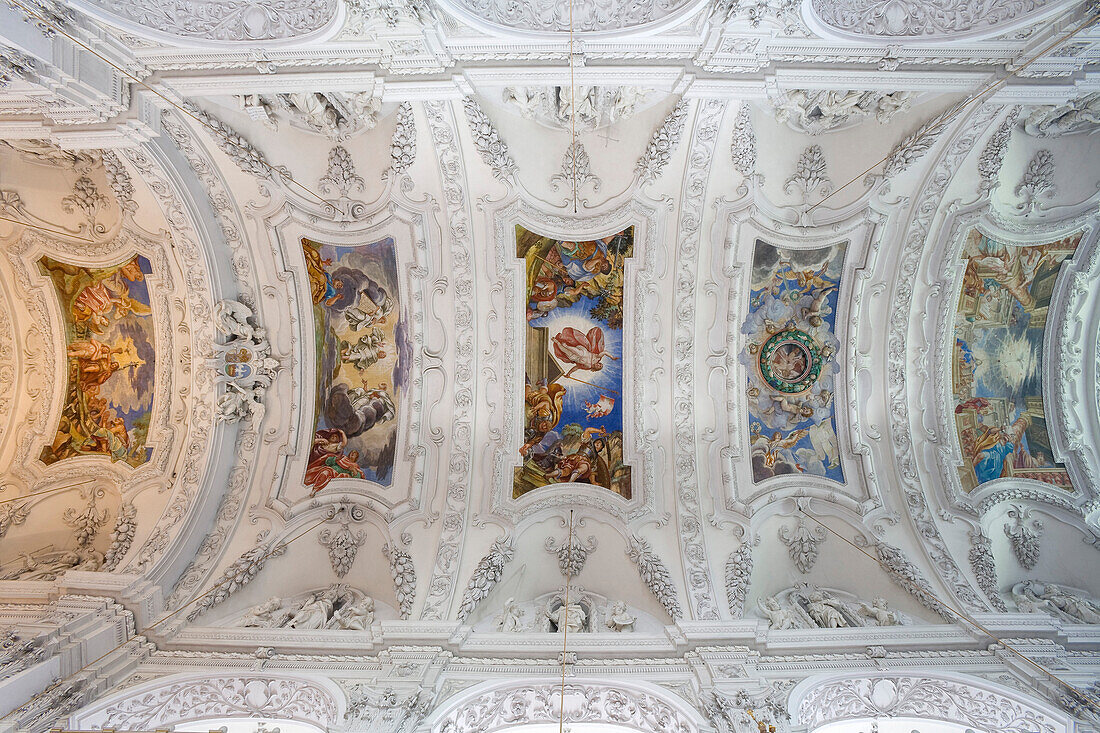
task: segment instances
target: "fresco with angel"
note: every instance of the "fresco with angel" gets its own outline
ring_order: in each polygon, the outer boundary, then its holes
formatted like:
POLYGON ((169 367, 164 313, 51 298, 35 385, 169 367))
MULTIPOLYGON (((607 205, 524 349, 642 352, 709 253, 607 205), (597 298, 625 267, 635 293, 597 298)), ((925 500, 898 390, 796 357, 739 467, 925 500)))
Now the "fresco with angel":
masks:
POLYGON ((781 249, 760 240, 756 242, 751 277, 748 316, 741 329, 747 344, 739 357, 748 374, 747 390, 753 479, 756 483, 773 476, 796 473, 813 474, 842 483, 844 479, 836 427, 834 378, 838 371, 837 356, 840 345, 835 333, 836 315, 846 243, 807 250, 781 249))
POLYGON ((1021 247, 1007 245, 973 230, 968 234, 961 257, 965 263, 955 321, 955 337, 951 361, 955 424, 964 460, 960 473, 963 489, 969 491, 986 482, 1005 477, 1027 478, 1067 489, 1073 488, 1065 466, 1054 458, 1044 405, 1042 364, 1048 313, 1061 264, 1073 255, 1081 239, 1080 233, 1046 244, 1021 247))
POLYGON ((523 464, 514 471, 513 496, 518 497, 541 486, 562 483, 585 483, 600 486, 627 498, 631 498, 631 468, 624 463, 622 395, 623 391, 623 317, 625 260, 633 256, 633 228, 605 237, 584 241, 568 241, 545 237, 516 226, 517 255, 526 262, 524 315, 526 323, 523 444, 518 448, 523 464))
POLYGON ((308 239, 302 239, 313 309, 316 346, 316 410, 314 434, 303 481, 312 496, 325 489, 334 479, 359 479, 386 486, 392 484, 397 438, 397 409, 408 383, 411 355, 408 327, 399 299, 399 280, 394 239, 387 238, 380 241, 354 246, 324 244, 308 239))
POLYGON ((155 360, 154 333, 151 301, 146 276, 152 273, 150 261, 137 254, 118 265, 99 268, 83 267, 43 256, 37 265, 53 284, 61 309, 65 331, 68 381, 56 435, 41 451, 40 460, 48 465, 67 458, 86 455, 100 455, 138 467, 148 461, 152 450, 146 446, 152 411, 155 360))

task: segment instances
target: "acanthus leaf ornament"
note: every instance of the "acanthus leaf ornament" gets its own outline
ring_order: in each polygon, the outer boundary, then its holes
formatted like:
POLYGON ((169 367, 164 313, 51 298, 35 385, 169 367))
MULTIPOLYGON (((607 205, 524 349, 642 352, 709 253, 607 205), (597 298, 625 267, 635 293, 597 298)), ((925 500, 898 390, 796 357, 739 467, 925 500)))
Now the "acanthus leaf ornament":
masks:
POLYGON ((465 621, 480 601, 487 597, 503 575, 504 565, 514 557, 514 547, 511 535, 507 535, 494 541, 489 551, 478 563, 465 590, 457 615, 458 621, 465 621))
POLYGON ((516 164, 509 151, 507 144, 503 141, 495 127, 478 103, 471 97, 465 97, 463 103, 465 113, 473 138, 474 146, 482 159, 490 168, 494 176, 502 181, 513 178, 517 169, 516 164))
POLYGON ((416 128, 411 103, 406 101, 398 105, 396 126, 392 136, 390 149, 391 159, 391 166, 383 173, 384 177, 399 176, 406 174, 416 158, 416 128))
POLYGON ((881 178, 888 179, 901 174, 927 153, 938 138, 965 106, 968 100, 963 100, 953 105, 920 126, 917 130, 895 146, 887 158, 881 174, 881 178))
POLYGON ((654 132, 646 149, 635 166, 636 175, 640 183, 648 183, 656 180, 670 160, 679 143, 688 113, 688 103, 681 99, 654 132))
POLYGON ((1029 161, 1020 181, 1013 191, 1015 195, 1023 199, 1015 208, 1025 214, 1037 209, 1042 209, 1040 198, 1050 199, 1057 193, 1057 189, 1053 182, 1055 171, 1055 163, 1053 153, 1045 148, 1036 152, 1029 161))
POLYGON ((334 532, 326 527, 318 535, 318 542, 327 549, 333 570, 337 577, 343 578, 350 570, 356 557, 358 550, 365 542, 365 533, 361 531, 352 531, 348 522, 342 522, 339 529, 334 532))
POLYGON ((137 730, 154 730, 182 719, 230 717, 259 717, 314 721, 320 726, 331 727, 339 724, 339 706, 331 693, 318 683, 308 680, 253 675, 204 677, 177 682, 116 703, 104 710, 99 717, 101 728, 127 727, 137 730))
POLYGON ((632 537, 627 552, 628 557, 636 564, 640 577, 673 620, 678 620, 682 615, 682 609, 678 599, 678 595, 670 574, 666 566, 651 550, 648 542, 642 538, 632 537))
POLYGON ((818 546, 826 540, 827 534, 824 529, 818 526, 811 527, 800 517, 793 531, 787 525, 781 525, 778 530, 778 536, 782 543, 787 546, 790 557, 797 569, 803 574, 809 573, 817 559, 818 553, 818 546))
POLYGON ((276 167, 271 165, 263 154, 237 131, 213 115, 201 109, 188 100, 181 105, 188 115, 198 120, 214 142, 242 171, 261 179, 284 180, 290 176, 289 170, 282 166, 276 167))
POLYGON ((193 621, 201 615, 226 599, 251 582, 263 568, 269 558, 283 555, 287 546, 281 543, 269 548, 265 543, 261 543, 244 553, 223 572, 215 583, 211 592, 204 596, 187 615, 187 621, 193 621))
POLYGON ((996 566, 991 549, 991 541, 980 528, 970 532, 971 546, 968 555, 971 567, 980 588, 996 611, 1007 612, 1007 607, 998 591, 996 566))
POLYGON ((801 204, 807 204, 813 195, 818 194, 826 197, 833 189, 833 184, 827 173, 827 167, 821 146, 815 144, 804 149, 797 162, 794 174, 786 180, 783 191, 789 194, 793 188, 801 194, 801 204))
POLYGON ((979 0, 975 2, 961 3, 948 0, 811 0, 812 12, 821 23, 837 31, 870 38, 912 38, 944 40, 959 34, 976 31, 993 32, 998 24, 1006 23, 1044 7, 1050 0, 979 0))
POLYGON ((957 617, 942 602, 937 599, 928 581, 917 567, 907 559, 900 549, 883 541, 872 543, 881 564, 896 584, 906 590, 923 606, 934 612, 950 623, 957 617))
POLYGON ((402 619, 407 619, 411 617, 413 603, 415 599, 417 578, 411 555, 393 543, 386 543, 381 550, 389 562, 390 570, 398 603, 398 609, 402 619))
POLYGON ((731 151, 734 168, 743 176, 748 177, 755 173, 757 161, 757 145, 755 132, 752 125, 748 103, 742 103, 734 122, 731 151))
POLYGON ((1043 528, 1042 522, 1034 517, 1031 509, 1013 504, 1007 513, 1008 521, 1003 527, 1005 534, 1009 540, 1010 546, 1021 567, 1028 570, 1034 568, 1038 561, 1040 554, 1040 539, 1043 528))
POLYGON ((336 196, 336 199, 326 201, 324 207, 326 213, 338 222, 354 221, 363 217, 367 208, 362 202, 351 198, 352 193, 361 192, 365 189, 364 179, 357 174, 354 163, 349 152, 341 145, 335 145, 329 153, 326 173, 319 180, 319 188, 322 193, 336 196))
POLYGON ((102 571, 112 571, 116 569, 131 547, 136 531, 136 524, 137 510, 134 504, 130 502, 124 502, 120 507, 114 528, 111 535, 111 543, 105 556, 102 571))
POLYGON ((570 577, 575 577, 580 574, 589 556, 598 546, 595 537, 590 536, 584 542, 575 534, 571 534, 560 544, 552 537, 547 538, 544 545, 547 552, 557 555, 559 568, 563 576, 570 577))
POLYGON ((587 184, 591 184, 594 192, 598 192, 601 186, 601 179, 592 173, 589 156, 582 143, 578 141, 570 143, 563 157, 560 172, 551 176, 550 181, 554 190, 558 190, 563 185, 572 185, 575 180, 578 189, 587 184))
POLYGON ((85 223, 80 226, 93 236, 101 236, 107 232, 107 228, 98 222, 98 215, 107 204, 109 199, 99 192, 94 182, 87 176, 80 176, 74 184, 72 194, 62 199, 62 208, 67 212, 71 213, 78 209, 83 212, 85 223))
POLYGON ((1019 107, 1013 107, 996 131, 991 135, 978 159, 979 187, 979 194, 984 194, 994 189, 998 184, 997 178, 1000 171, 1011 134, 1019 115, 1019 107))
POLYGON ((29 510, 25 504, 21 505, 13 502, 9 502, 0 506, 0 538, 3 538, 11 527, 20 525, 24 523, 28 516, 29 510))
POLYGON ((866 717, 873 718, 920 718, 945 721, 992 733, 1023 733, 1027 731, 1055 731, 1054 721, 1037 708, 1026 707, 1005 695, 962 682, 918 676, 892 675, 869 678, 859 677, 828 681, 808 693, 798 705, 797 722, 811 731, 834 721, 866 717))
POLYGON ((732 618, 742 618, 744 614, 744 607, 753 565, 753 556, 751 542, 744 540, 737 549, 729 555, 725 568, 725 585, 727 600, 732 618))

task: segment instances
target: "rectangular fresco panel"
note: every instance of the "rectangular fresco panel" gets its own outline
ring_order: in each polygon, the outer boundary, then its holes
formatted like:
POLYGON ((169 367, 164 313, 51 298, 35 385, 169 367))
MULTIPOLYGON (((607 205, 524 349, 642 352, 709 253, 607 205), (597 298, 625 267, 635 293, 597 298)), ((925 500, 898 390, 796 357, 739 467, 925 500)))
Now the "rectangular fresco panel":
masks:
POLYGON ((54 440, 43 448, 39 460, 48 465, 67 458, 83 455, 102 455, 137 467, 149 460, 151 449, 146 448, 153 397, 155 350, 151 303, 145 276, 152 273, 148 259, 136 255, 120 265, 102 268, 91 268, 68 264, 45 256, 38 261, 39 270, 51 280, 61 307, 65 331, 68 378, 64 404, 54 440))
POLYGON ((374 243, 354 246, 334 246, 302 238, 312 300, 318 361, 316 371, 316 413, 312 446, 303 481, 313 497, 335 479, 358 479, 385 486, 392 484, 397 435, 397 407, 407 388, 411 356, 408 327, 399 298, 399 280, 394 239, 388 238, 374 243))
POLYGON ((583 242, 563 241, 539 235, 516 226, 517 256, 525 259, 525 327, 524 442, 519 451, 524 463, 514 471, 513 497, 517 498, 544 485, 574 482, 601 486, 627 498, 631 498, 631 468, 623 463, 623 317, 625 260, 633 256, 633 227, 611 236, 583 242))
POLYGON ((955 341, 951 360, 955 423, 965 463, 960 472, 962 487, 969 492, 985 482, 1006 476, 1024 477, 1069 489, 1073 488, 1064 465, 1054 460, 1043 401, 1042 368, 1045 329, 1051 297, 1062 262, 1072 256, 1080 241, 1080 233, 1046 245, 1019 247, 1002 244, 973 229, 968 235, 961 258, 966 262, 955 321, 955 341))
POLYGON ((747 344, 740 357, 748 372, 748 403, 753 481, 759 482, 777 475, 799 473, 812 474, 843 483, 844 479, 837 436, 834 399, 839 343, 835 335, 835 321, 846 243, 809 250, 782 249, 758 240, 755 249, 751 277, 748 316, 742 328, 747 344))

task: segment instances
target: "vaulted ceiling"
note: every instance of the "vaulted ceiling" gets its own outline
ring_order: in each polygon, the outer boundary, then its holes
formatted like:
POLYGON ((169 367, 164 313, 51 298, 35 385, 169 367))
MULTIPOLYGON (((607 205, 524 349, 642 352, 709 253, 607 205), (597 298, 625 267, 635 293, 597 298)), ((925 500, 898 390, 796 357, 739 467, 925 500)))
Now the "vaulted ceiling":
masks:
MULTIPOLYGON (((131 2, 10 0, 0 14, 0 460, 0 577, 15 581, 113 577, 150 583, 150 616, 181 610, 151 636, 163 649, 247 652, 270 643, 311 655, 434 641, 490 656, 511 648, 493 632, 551 629, 545 613, 567 584, 608 622, 575 642, 580 650, 614 656, 612 617, 635 620, 623 654, 682 653, 685 643, 718 643, 740 619, 761 618, 762 629, 823 623, 790 610, 816 585, 846 603, 847 625, 940 624, 952 613, 1027 612, 1050 584, 1095 601, 1100 520, 1100 275, 1096 243, 1100 153, 1100 32, 1081 3, 1039 0, 975 3, 845 0, 594 2, 463 0, 388 0, 131 2), (367 596, 385 630, 368 640, 306 633, 361 624, 367 596)), ((526 652, 551 655, 561 640, 534 632, 523 635, 526 652)))

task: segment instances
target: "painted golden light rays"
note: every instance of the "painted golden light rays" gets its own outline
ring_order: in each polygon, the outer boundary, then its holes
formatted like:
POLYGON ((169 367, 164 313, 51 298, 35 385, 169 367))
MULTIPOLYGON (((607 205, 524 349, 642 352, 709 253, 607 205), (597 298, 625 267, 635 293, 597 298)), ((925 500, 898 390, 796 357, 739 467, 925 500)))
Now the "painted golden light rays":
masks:
POLYGON ((629 499, 631 495, 631 468, 625 464, 623 438, 623 316, 625 289, 625 260, 633 256, 633 228, 602 238, 585 241, 567 241, 539 235, 516 226, 516 254, 525 260, 525 321, 524 434, 519 453, 524 463, 514 471, 513 498, 544 486, 563 483, 581 483, 601 486, 629 499))
POLYGON ((66 340, 67 382, 64 402, 55 436, 41 451, 40 460, 48 465, 67 458, 84 455, 101 455, 136 467, 148 461, 151 451, 146 445, 152 410, 155 355, 151 300, 145 277, 152 272, 148 259, 137 254, 119 265, 102 268, 80 267, 45 256, 38 261, 39 269, 51 280, 62 311, 66 340))
POLYGON ((1081 239, 1080 233, 1045 245, 1018 247, 1004 244, 975 230, 968 235, 961 258, 966 263, 955 316, 955 336, 950 365, 955 424, 964 463, 960 471, 961 486, 968 492, 987 482, 1006 477, 1027 478, 1067 489, 1073 489, 1064 465, 1054 459, 1043 396, 1042 360, 1048 311, 1062 262, 1072 257, 1081 239))

